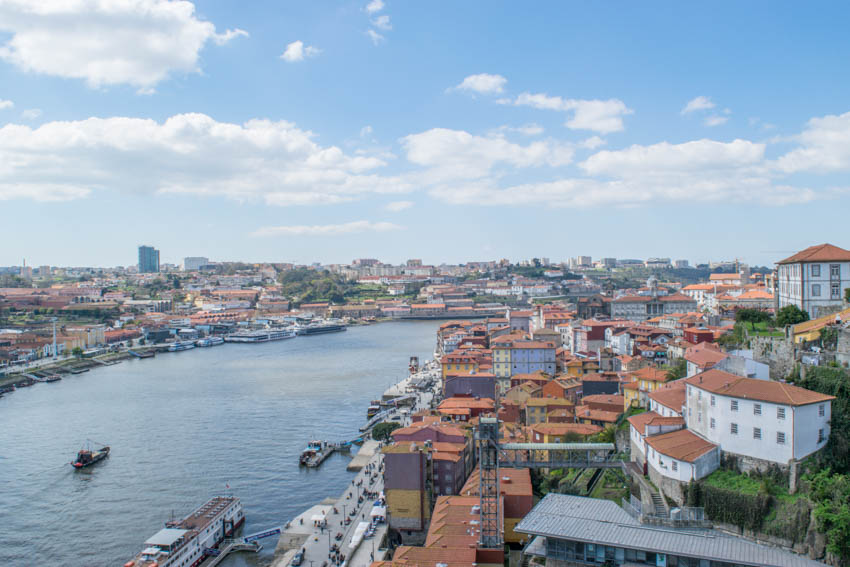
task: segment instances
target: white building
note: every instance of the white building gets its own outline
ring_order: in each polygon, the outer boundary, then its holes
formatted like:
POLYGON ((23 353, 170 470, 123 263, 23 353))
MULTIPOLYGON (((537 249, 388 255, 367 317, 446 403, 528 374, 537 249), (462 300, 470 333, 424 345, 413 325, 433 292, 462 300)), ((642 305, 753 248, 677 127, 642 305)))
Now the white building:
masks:
POLYGON ((828 244, 823 244, 810 247, 777 263, 778 295, 779 308, 792 304, 809 313, 812 318, 820 317, 822 308, 842 305, 845 291, 850 285, 850 251, 828 244))
POLYGON ((761 461, 782 464, 801 460, 825 446, 829 437, 832 396, 822 394, 780 382, 741 377, 720 370, 712 369, 685 380, 687 413, 684 417, 689 430, 707 440, 720 445, 725 452, 761 461))
POLYGON ((183 270, 188 272, 189 271, 199 271, 202 266, 209 265, 209 259, 205 257, 185 257, 183 260, 183 270))

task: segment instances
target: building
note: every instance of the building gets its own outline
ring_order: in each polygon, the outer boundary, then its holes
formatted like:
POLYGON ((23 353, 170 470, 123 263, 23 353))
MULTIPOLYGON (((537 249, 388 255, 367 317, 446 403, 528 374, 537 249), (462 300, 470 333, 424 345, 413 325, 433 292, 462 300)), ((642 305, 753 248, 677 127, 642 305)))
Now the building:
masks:
POLYGON ((801 460, 825 446, 830 433, 831 402, 834 397, 776 381, 746 378, 715 369, 685 379, 687 412, 685 416, 688 429, 707 440, 720 445, 724 453, 738 455, 741 468, 761 468, 769 462, 784 465, 801 460))
POLYGON ((715 530, 703 529, 681 529, 643 524, 613 501, 550 493, 514 528, 516 532, 527 536, 529 543, 524 549, 524 555, 545 559, 546 567, 568 567, 590 565, 633 566, 646 565, 668 567, 739 567, 823 567, 823 564, 781 549, 759 544, 715 530))
POLYGON ((183 271, 199 271, 204 266, 209 265, 209 259, 205 257, 187 257, 183 259, 183 271))
POLYGON ((794 305, 807 312, 813 319, 825 314, 824 310, 842 305, 846 288, 850 287, 850 251, 827 243, 810 247, 789 257, 777 262, 778 298, 778 308, 794 305))
POLYGON ((140 273, 158 273, 160 270, 160 251, 150 246, 143 245, 138 247, 138 269, 140 273))

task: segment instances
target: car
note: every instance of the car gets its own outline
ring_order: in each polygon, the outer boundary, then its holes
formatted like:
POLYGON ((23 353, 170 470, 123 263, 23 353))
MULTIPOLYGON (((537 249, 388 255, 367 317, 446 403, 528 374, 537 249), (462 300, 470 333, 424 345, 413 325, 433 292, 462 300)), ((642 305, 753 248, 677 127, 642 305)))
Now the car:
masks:
POLYGON ((304 555, 303 551, 298 551, 293 558, 290 564, 291 565, 295 567, 299 566, 302 564, 304 555))

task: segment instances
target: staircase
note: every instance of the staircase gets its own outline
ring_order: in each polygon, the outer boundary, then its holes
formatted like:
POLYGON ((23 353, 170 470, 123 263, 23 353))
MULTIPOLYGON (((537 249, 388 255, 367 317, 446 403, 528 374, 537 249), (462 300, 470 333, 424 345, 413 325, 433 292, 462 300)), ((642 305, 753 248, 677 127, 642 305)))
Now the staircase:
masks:
POLYGON ((665 504, 662 496, 653 490, 651 493, 651 498, 655 508, 654 515, 661 517, 666 517, 667 515, 665 504))

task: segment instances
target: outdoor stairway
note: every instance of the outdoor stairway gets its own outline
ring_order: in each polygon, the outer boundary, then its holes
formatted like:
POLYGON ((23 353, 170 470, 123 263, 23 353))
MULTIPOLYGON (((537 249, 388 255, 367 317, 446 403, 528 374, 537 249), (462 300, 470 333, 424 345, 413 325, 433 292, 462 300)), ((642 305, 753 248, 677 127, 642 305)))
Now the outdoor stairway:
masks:
POLYGON ((667 516, 665 504, 661 495, 653 491, 651 495, 655 510, 655 515, 661 517, 667 516))

